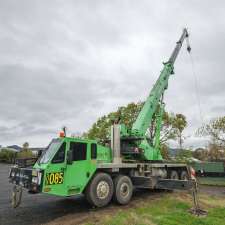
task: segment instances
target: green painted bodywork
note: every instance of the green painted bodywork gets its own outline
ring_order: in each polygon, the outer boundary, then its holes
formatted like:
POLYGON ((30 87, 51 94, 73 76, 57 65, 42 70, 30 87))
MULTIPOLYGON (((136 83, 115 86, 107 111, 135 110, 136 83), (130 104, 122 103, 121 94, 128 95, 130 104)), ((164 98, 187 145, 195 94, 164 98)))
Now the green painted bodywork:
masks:
POLYGON ((52 194, 60 196, 69 196, 79 194, 83 192, 87 184, 93 175, 96 171, 97 167, 97 163, 107 163, 112 162, 111 149, 104 146, 98 144, 93 140, 82 139, 76 138, 67 137, 63 138, 60 138, 61 142, 66 142, 66 151, 65 158, 64 162, 60 163, 51 163, 54 156, 46 163, 41 164, 37 162, 34 166, 35 169, 40 169, 44 171, 44 175, 42 179, 42 192, 45 193, 52 194), (86 160, 74 161, 71 165, 67 163, 66 158, 68 150, 69 152, 69 147, 71 142, 87 143, 87 151, 86 160), (49 173, 57 173, 55 172, 62 173, 62 171, 64 175, 63 184, 58 184, 46 185, 46 175, 49 173), (93 160, 91 157, 91 147, 90 147, 93 143, 97 144, 97 158, 93 160))
POLYGON ((223 162, 196 162, 191 164, 196 171, 204 171, 206 173, 225 173, 225 169, 224 164, 223 162))

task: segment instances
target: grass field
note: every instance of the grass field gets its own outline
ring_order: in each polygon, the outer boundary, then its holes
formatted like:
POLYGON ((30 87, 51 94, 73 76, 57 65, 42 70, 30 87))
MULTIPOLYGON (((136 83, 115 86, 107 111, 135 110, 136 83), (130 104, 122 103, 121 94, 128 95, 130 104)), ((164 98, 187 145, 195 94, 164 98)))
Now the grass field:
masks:
POLYGON ((93 225, 97 224, 102 225, 182 225, 225 225, 225 199, 220 197, 210 197, 206 195, 199 195, 201 205, 204 209, 208 211, 208 215, 205 217, 198 217, 193 215, 188 212, 192 205, 192 200, 190 195, 182 193, 177 193, 175 194, 169 194, 162 198, 156 199, 151 201, 141 202, 139 206, 134 208, 126 209, 127 210, 120 209, 116 214, 112 215, 103 215, 100 220, 93 223, 87 223, 84 225, 93 225))
POLYGON ((225 177, 199 177, 198 179, 198 183, 203 184, 201 185, 205 185, 220 186, 225 186, 225 177))

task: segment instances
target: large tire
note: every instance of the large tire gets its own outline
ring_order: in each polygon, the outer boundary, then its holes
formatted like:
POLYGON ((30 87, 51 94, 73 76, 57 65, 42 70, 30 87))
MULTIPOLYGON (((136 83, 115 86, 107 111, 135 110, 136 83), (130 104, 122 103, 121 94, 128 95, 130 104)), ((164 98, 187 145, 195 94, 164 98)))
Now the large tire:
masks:
POLYGON ((173 170, 172 170, 170 174, 170 179, 175 180, 179 180, 179 177, 177 171, 173 170))
POLYGON ((114 194, 113 199, 119 204, 123 205, 128 204, 132 196, 133 192, 133 185, 131 180, 128 176, 118 175, 114 180, 114 194))
POLYGON ((181 173, 180 178, 182 180, 188 180, 188 175, 187 171, 183 170, 181 173))
POLYGON ((111 178, 108 174, 104 173, 97 173, 91 181, 88 186, 85 192, 85 195, 88 202, 92 205, 97 207, 101 207, 105 206, 111 201, 113 194, 114 187, 113 186, 113 182, 111 178))

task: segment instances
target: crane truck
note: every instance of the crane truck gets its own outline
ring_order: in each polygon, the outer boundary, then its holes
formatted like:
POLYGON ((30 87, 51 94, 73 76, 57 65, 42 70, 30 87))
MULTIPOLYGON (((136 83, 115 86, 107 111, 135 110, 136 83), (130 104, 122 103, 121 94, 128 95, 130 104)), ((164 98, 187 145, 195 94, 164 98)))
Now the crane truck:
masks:
POLYGON ((174 190, 172 189, 188 190, 192 189, 195 185, 191 170, 186 164, 172 163, 164 161, 160 152, 160 132, 162 124, 162 118, 164 110, 164 104, 163 99, 164 93, 168 86, 168 81, 170 77, 174 72, 174 64, 185 39, 187 40, 187 49, 190 53, 191 49, 188 40, 189 35, 187 29, 184 29, 168 61, 163 64, 163 68, 158 78, 130 130, 124 124, 120 124, 118 120, 113 123, 111 127, 110 137, 104 144, 100 144, 95 140, 91 140, 66 136, 65 132, 61 132, 58 138, 53 139, 49 145, 33 166, 27 167, 15 165, 10 168, 9 179, 13 185, 13 206, 17 207, 21 201, 22 189, 26 189, 30 194, 43 193, 59 196, 72 196, 84 194, 89 203, 96 207, 102 207, 107 205, 113 199, 118 203, 123 205, 129 203, 133 193, 134 188, 163 189, 174 190), (150 127, 154 131, 152 136, 147 135, 147 131, 150 127))

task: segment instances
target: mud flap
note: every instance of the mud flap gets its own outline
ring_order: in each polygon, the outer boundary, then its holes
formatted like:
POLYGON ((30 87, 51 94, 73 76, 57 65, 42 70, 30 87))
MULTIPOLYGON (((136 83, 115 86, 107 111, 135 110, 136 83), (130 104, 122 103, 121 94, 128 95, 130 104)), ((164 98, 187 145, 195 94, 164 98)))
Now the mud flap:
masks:
POLYGON ((12 190, 11 199, 11 204, 13 208, 16 208, 20 205, 22 197, 22 186, 16 185, 14 185, 12 190))

